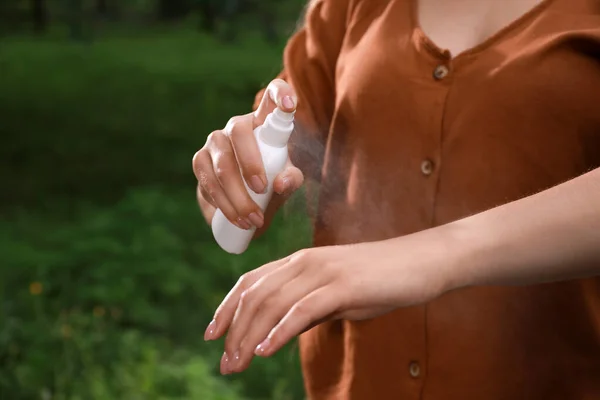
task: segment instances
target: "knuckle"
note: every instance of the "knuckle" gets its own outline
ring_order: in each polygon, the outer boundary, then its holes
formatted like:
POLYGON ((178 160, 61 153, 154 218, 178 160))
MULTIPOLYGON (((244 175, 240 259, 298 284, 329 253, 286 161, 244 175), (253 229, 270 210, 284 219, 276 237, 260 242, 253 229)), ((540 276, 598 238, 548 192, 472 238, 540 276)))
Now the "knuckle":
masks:
POLYGON ((300 318, 303 319, 309 317, 311 311, 311 307, 308 301, 304 300, 297 303, 294 307, 293 313, 296 318, 300 318))
POLYGON ((247 289, 241 294, 239 304, 240 304, 240 308, 246 310, 252 310, 256 308, 256 301, 257 297, 256 290, 251 289, 247 289))
POLYGON ((240 287, 240 289, 245 290, 250 287, 252 279, 251 273, 247 271, 247 273, 242 274, 235 285, 240 287))
POLYGON ((205 146, 209 146, 215 142, 216 138, 219 134, 219 131, 212 131, 207 137, 207 138, 205 146))
POLYGON ((233 173, 235 173, 234 169, 231 164, 233 164, 226 161, 225 157, 222 155, 215 160, 214 172, 217 178, 220 179, 225 178, 229 176, 233 173))
POLYGON ((242 121, 243 121, 243 117, 239 116, 235 116, 231 118, 230 118, 227 123, 224 130, 227 136, 232 136, 233 132, 238 131, 242 121))
POLYGON ((245 285, 248 279, 247 274, 246 272, 245 274, 241 275, 238 279, 236 283, 236 287, 237 286, 241 288, 245 288, 245 285))
POLYGON ((222 182, 227 179, 230 175, 231 172, 230 171, 228 168, 218 167, 215 170, 215 174, 218 180, 222 182))
POLYGON ((229 146, 229 141, 226 135, 223 131, 215 131, 211 133, 210 138, 210 143, 207 139, 207 146, 210 146, 211 148, 220 150, 227 149, 229 146))
POLYGON ((230 133, 230 136, 235 139, 235 137, 242 135, 250 135, 252 132, 250 127, 252 126, 251 121, 252 115, 247 115, 245 116, 237 117, 233 126, 230 133))
POLYGON ((312 252, 308 249, 302 249, 293 254, 291 258, 291 261, 303 264, 308 263, 310 263, 310 261, 313 257, 312 252))

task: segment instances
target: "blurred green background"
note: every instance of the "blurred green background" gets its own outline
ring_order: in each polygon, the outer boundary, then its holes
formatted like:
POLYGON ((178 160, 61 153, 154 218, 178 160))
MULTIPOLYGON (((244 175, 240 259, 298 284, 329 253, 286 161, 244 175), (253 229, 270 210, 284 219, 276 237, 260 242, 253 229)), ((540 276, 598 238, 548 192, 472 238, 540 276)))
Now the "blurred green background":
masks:
POLYGON ((241 256, 229 256, 217 247, 195 203, 195 179, 191 170, 191 158, 211 131, 223 127, 230 116, 249 112, 255 93, 280 71, 282 46, 295 28, 306 0, 53 0, 0 1, 0 155, 2 159, 0 201, 0 400, 191 399, 303 399, 303 393, 296 346, 293 342, 272 359, 256 359, 248 372, 223 378, 217 373, 223 342, 204 343, 202 336, 215 308, 242 273, 310 244, 310 227, 304 215, 302 195, 297 195, 279 214, 270 231, 241 256))

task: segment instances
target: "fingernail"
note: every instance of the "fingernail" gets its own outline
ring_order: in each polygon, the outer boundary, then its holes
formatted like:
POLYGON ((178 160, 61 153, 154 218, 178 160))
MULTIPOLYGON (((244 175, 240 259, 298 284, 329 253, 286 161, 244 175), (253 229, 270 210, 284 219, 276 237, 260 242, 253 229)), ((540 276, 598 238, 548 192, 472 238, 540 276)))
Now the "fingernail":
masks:
POLYGON ((256 175, 255 175, 250 178, 249 186, 255 193, 260 194, 264 193, 264 192, 266 188, 266 182, 260 177, 256 175))
POLYGON ((260 229, 264 223, 264 217, 259 213, 253 212, 255 213, 252 213, 248 216, 253 225, 260 229))
POLYGON ((228 368, 229 359, 227 354, 228 353, 224 352, 221 359, 220 365, 220 369, 222 374, 225 375, 229 374, 230 372, 228 368))
POLYGON ((206 329, 205 331, 204 338, 205 341, 212 340, 214 339, 214 336, 216 332, 217 324, 216 326, 216 321, 213 319, 209 324, 206 329))
POLYGON ((251 224, 250 224, 243 219, 239 217, 238 217, 236 221, 238 226, 242 229, 247 230, 251 228, 251 224))
POLYGON ((283 177, 282 180, 282 190, 280 194, 287 194, 287 193, 291 188, 291 182, 290 178, 286 177, 283 177))
POLYGON ((271 339, 267 338, 255 348, 255 352, 254 350, 255 355, 259 356, 263 356, 268 349, 268 348, 270 344, 270 340, 271 339))
POLYGON ((285 108, 290 109, 294 108, 295 107, 295 103, 291 96, 285 96, 282 101, 282 104, 285 108))
POLYGON ((239 351, 235 351, 233 355, 233 359, 232 361, 230 370, 233 370, 239 366, 240 362, 240 356, 239 351))

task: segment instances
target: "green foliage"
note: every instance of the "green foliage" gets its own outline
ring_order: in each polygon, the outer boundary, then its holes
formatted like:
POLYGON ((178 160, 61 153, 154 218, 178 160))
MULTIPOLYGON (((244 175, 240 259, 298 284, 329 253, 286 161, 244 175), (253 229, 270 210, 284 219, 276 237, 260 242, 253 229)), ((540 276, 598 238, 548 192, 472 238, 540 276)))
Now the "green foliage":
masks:
POLYGON ((182 32, 157 36, 113 37, 86 47, 50 40, 10 39, 0 49, 0 136, 7 139, 0 148, 0 155, 8 167, 0 169, 0 177, 5 185, 0 198, 0 334, 0 398, 13 400, 44 399, 74 400, 85 399, 197 399, 201 400, 258 399, 302 399, 302 389, 295 344, 289 345, 271 360, 256 359, 248 372, 224 378, 217 375, 223 340, 206 344, 201 338, 216 306, 242 273, 309 244, 310 229, 302 213, 303 202, 300 194, 279 214, 270 231, 241 256, 227 255, 217 247, 195 203, 194 178, 190 170, 191 155, 202 145, 208 132, 222 126, 230 116, 248 111, 255 91, 273 76, 279 64, 279 49, 270 48, 250 37, 236 47, 221 48, 208 38, 182 32))
POLYGON ((11 191, 2 193, 13 202, 35 199, 42 193, 63 193, 68 190, 72 195, 116 198, 133 183, 140 184, 172 183, 178 185, 191 183, 190 161, 195 151, 201 147, 208 133, 223 126, 232 115, 248 112, 255 93, 278 72, 280 65, 280 49, 267 47, 251 36, 237 47, 224 47, 194 32, 158 32, 154 35, 109 38, 87 47, 50 39, 40 42, 12 38, 6 39, 0 49, 0 100, 2 116, 0 136, 10 138, 0 149, 0 156, 11 163, 12 169, 0 169, 0 179, 5 182, 21 176, 11 191), (50 179, 40 179, 39 172, 51 165, 54 171, 50 179), (92 184, 110 176, 110 191, 103 185, 92 184))
POLYGON ((60 32, 63 36, 75 41, 83 42, 92 41, 116 29, 134 29, 156 27, 165 24, 169 25, 187 23, 195 30, 211 34, 227 42, 244 37, 249 30, 261 32, 263 37, 272 43, 277 43, 288 35, 293 28, 300 12, 308 0, 26 0, 11 0, 0 2, 0 34, 34 31, 41 35, 60 32), (38 12, 34 13, 36 3, 38 12))

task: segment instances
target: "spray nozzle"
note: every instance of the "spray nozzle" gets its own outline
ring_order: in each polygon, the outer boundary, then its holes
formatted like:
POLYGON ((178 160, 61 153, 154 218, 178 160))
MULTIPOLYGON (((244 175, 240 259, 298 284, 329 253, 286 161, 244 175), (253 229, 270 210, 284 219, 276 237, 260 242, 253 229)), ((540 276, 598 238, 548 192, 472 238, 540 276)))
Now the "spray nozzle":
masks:
POLYGON ((260 127, 259 138, 264 142, 272 146, 279 147, 285 147, 293 130, 294 112, 289 113, 276 108, 273 112, 266 117, 264 124, 260 127))
POLYGON ((284 121, 293 121, 295 113, 295 110, 291 112, 286 112, 280 109, 281 108, 277 108, 273 111, 273 115, 274 113, 277 119, 278 118, 284 121))

